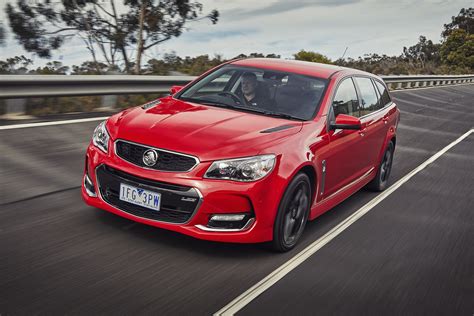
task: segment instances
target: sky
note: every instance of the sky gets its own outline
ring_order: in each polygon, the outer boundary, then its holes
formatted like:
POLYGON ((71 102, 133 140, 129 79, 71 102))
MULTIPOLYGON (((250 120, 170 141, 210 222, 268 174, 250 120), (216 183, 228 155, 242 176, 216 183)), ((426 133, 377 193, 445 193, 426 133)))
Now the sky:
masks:
MULTIPOLYGON (((162 57, 166 53, 174 52, 180 56, 195 56, 205 54, 212 56, 218 54, 228 59, 241 53, 248 54, 254 52, 266 54, 274 53, 292 59, 292 55, 302 49, 321 53, 332 59, 341 58, 347 46, 346 57, 356 58, 369 53, 399 55, 404 47, 416 44, 419 36, 423 35, 435 42, 439 42, 443 24, 450 22, 451 16, 457 15, 461 8, 472 6, 472 1, 456 0, 323 0, 200 0, 204 8, 202 13, 207 13, 216 8, 220 12, 219 22, 215 25, 206 20, 186 24, 186 30, 180 37, 172 39, 148 51, 145 59, 162 57)), ((84 45, 78 39, 71 41, 54 54, 52 60, 61 60, 65 65, 77 64, 90 59, 89 54, 84 45)), ((0 59, 22 54, 34 60, 36 66, 46 62, 23 50, 10 34, 5 45, 0 48, 0 59)), ((0 21, 9 33, 4 8, 8 0, 0 0, 0 21)))

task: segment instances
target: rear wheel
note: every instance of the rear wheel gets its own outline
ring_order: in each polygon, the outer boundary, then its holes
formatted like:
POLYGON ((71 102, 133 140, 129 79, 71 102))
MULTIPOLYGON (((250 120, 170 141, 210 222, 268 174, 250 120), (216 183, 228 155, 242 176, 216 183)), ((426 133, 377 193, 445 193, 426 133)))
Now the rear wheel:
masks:
POLYGON ((376 176, 367 186, 370 190, 377 191, 381 191, 385 190, 388 184, 388 181, 392 166, 394 150, 394 146, 393 142, 390 142, 385 151, 376 176))
POLYGON ((286 252, 293 248, 299 240, 304 230, 308 218, 311 199, 311 192, 310 181, 307 175, 303 173, 299 173, 292 181, 285 192, 279 206, 278 212, 274 226, 274 236, 272 244, 275 250, 281 252, 286 252))

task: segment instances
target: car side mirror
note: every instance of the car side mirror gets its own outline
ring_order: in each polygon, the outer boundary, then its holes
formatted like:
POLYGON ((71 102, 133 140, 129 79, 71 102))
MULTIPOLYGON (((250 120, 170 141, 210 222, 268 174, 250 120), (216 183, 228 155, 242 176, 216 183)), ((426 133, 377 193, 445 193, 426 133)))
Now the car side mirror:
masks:
POLYGON ((357 130, 361 129, 361 122, 359 118, 352 116, 344 114, 340 114, 336 117, 335 122, 330 122, 330 129, 333 130, 340 129, 353 130, 357 130))
POLYGON ((180 86, 176 85, 174 86, 172 86, 170 90, 170 94, 173 95, 180 91, 183 87, 184 86, 180 86))

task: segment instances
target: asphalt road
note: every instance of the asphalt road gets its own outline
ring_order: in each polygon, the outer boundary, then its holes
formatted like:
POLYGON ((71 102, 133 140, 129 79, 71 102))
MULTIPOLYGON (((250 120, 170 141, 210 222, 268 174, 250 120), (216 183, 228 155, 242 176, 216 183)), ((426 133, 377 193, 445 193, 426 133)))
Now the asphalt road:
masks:
MULTIPOLYGON (((313 241, 320 237, 374 197, 375 193, 361 191, 308 225, 300 245, 291 253, 275 254, 264 245, 241 245, 212 243, 142 225, 87 206, 82 201, 79 190, 85 149, 97 121, 87 123, 7 130, 0 130, 1 171, 0 178, 0 314, 126 314, 139 313, 208 315, 215 312, 263 278, 313 241)), ((474 133, 424 170, 339 236, 242 310, 243 314, 418 314, 473 315, 474 277, 473 235, 474 133)), ((402 112, 391 179, 392 184, 435 153, 474 126, 474 85, 458 86, 396 92, 392 94, 402 112)))

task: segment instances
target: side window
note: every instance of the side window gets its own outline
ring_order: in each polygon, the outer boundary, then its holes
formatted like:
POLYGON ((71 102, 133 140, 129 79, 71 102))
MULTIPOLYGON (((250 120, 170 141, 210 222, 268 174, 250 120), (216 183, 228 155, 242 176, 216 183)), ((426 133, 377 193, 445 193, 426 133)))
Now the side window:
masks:
POLYGON ((391 102, 391 101, 390 97, 386 88, 383 84, 376 80, 374 80, 375 83, 377 88, 380 93, 381 97, 381 108, 385 106, 389 103, 391 102))
POLYGON ((343 81, 338 87, 333 101, 333 105, 334 113, 335 117, 340 114, 345 114, 357 117, 359 117, 359 104, 357 95, 354 84, 352 79, 348 78, 343 81))
POLYGON ((378 97, 377 95, 371 79, 369 78, 356 77, 355 80, 359 88, 361 95, 361 99, 362 101, 360 115, 363 116, 368 114, 376 110, 377 110, 378 101, 378 97))

